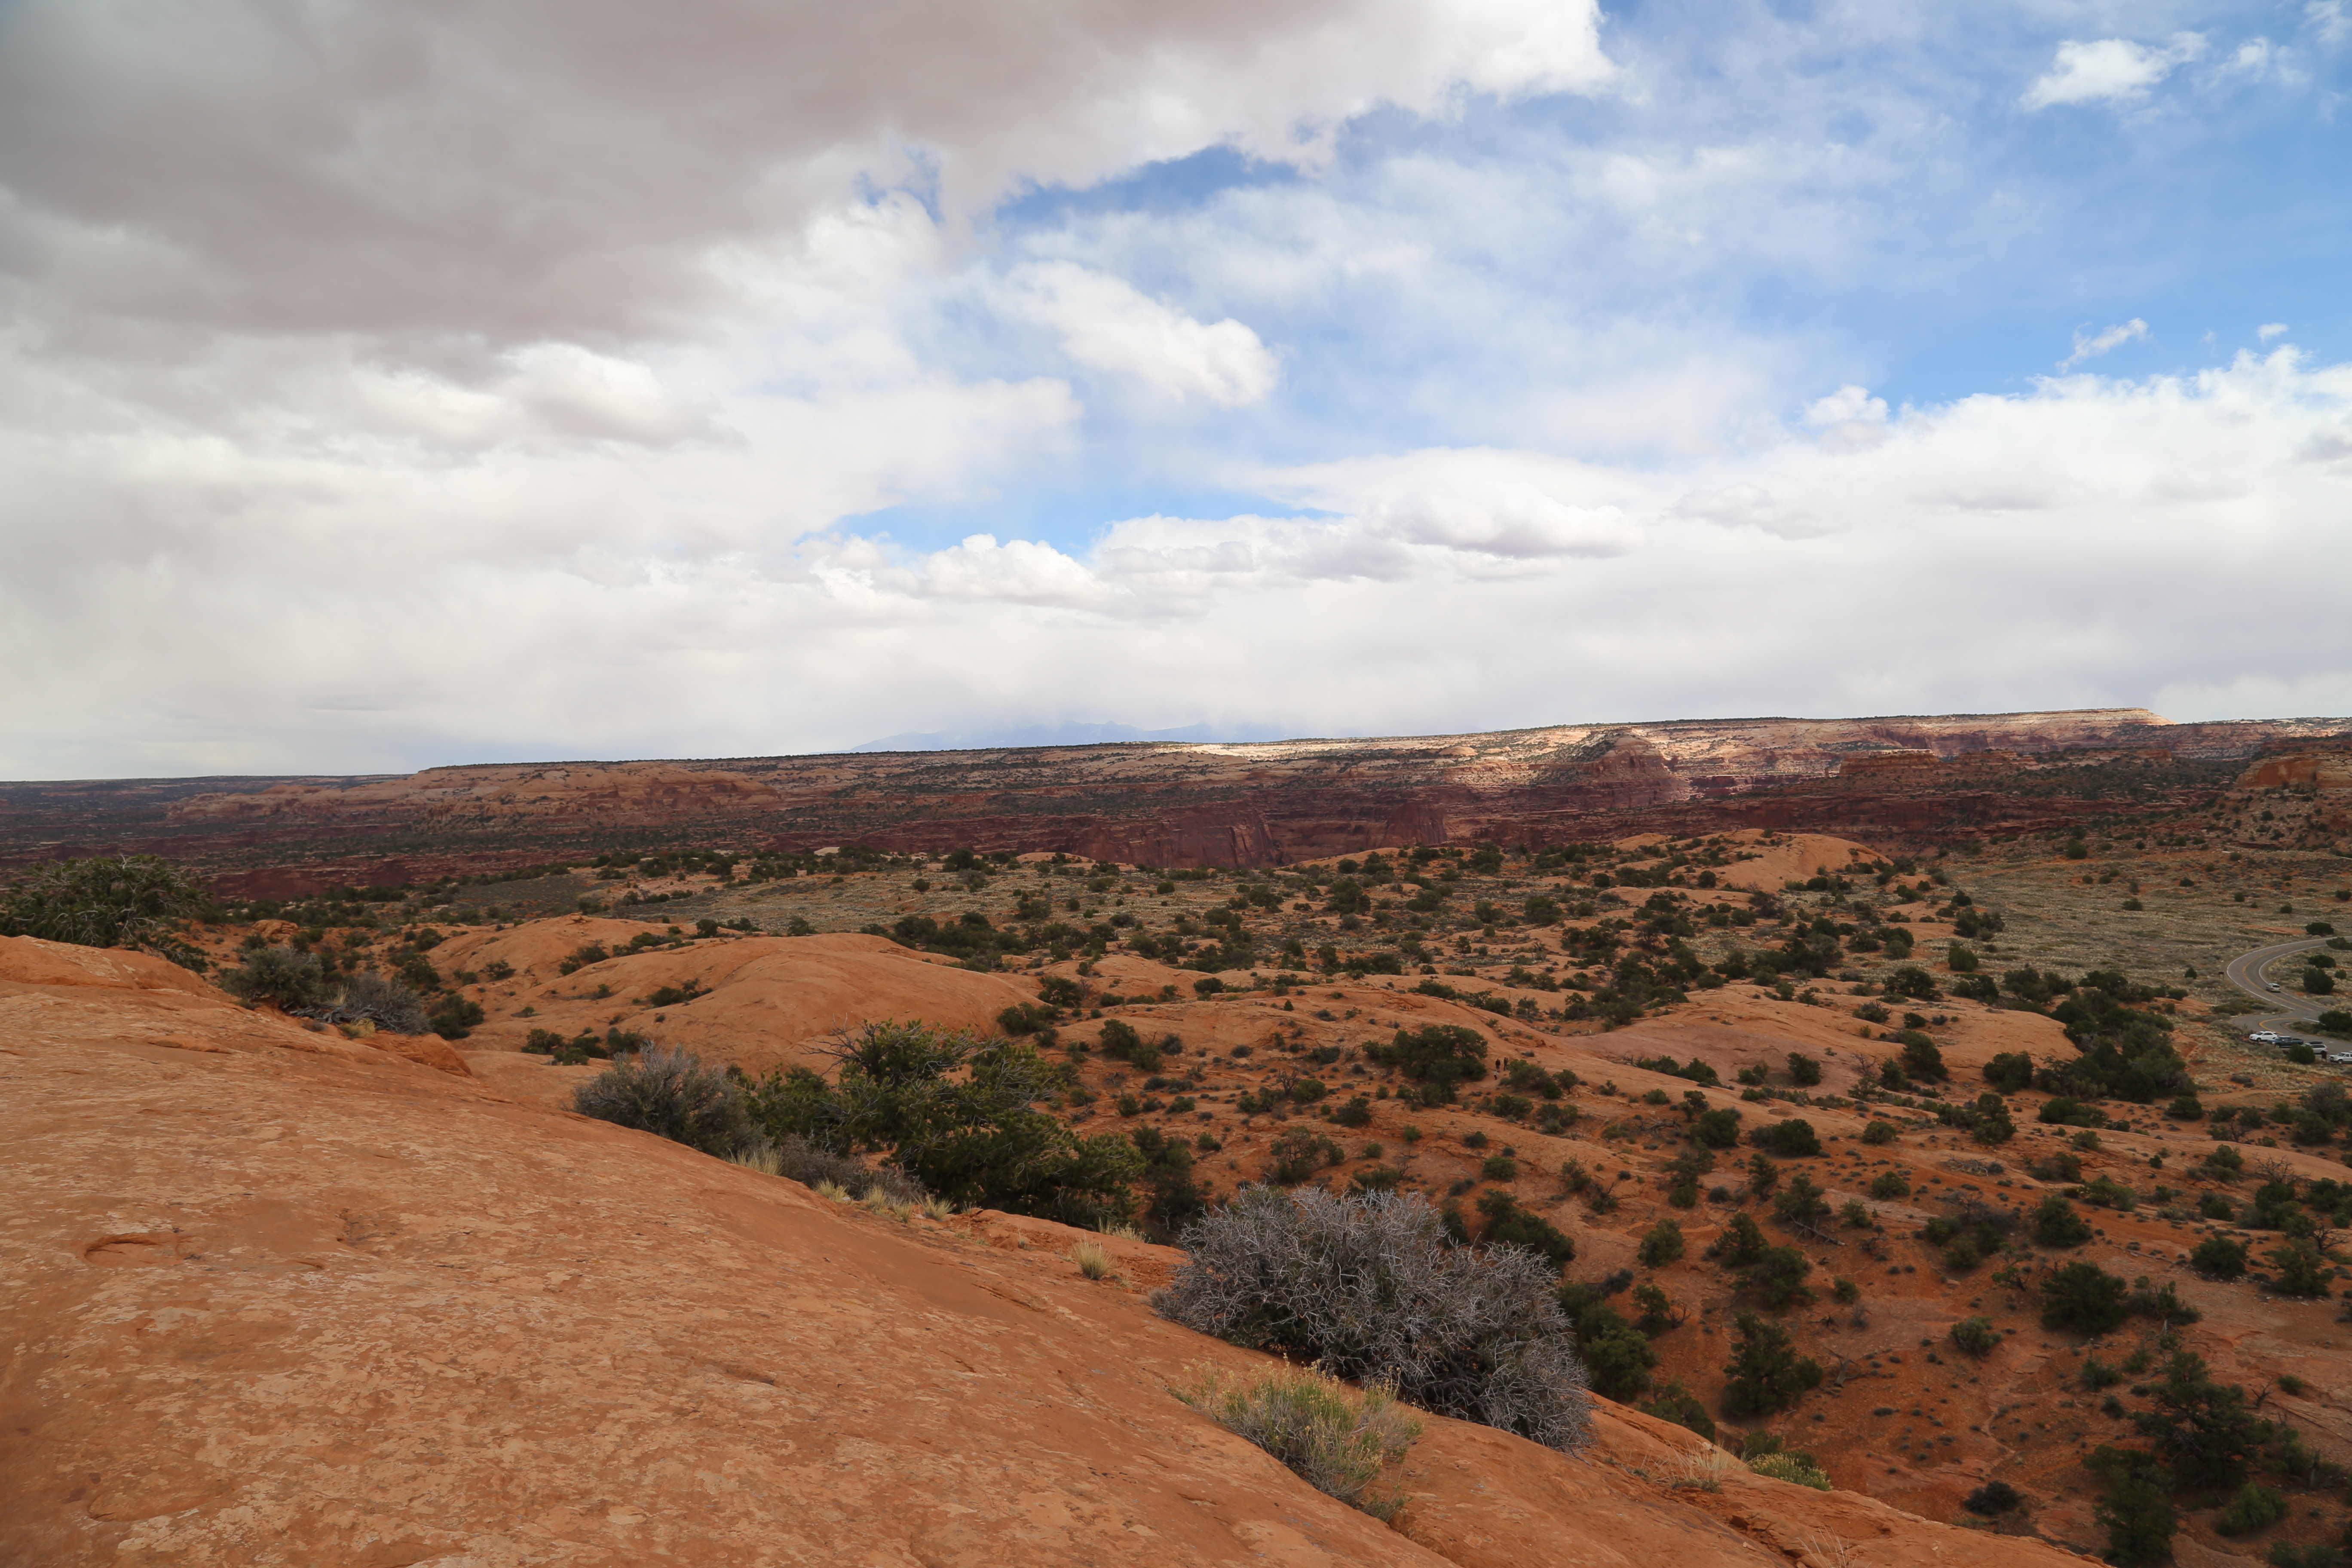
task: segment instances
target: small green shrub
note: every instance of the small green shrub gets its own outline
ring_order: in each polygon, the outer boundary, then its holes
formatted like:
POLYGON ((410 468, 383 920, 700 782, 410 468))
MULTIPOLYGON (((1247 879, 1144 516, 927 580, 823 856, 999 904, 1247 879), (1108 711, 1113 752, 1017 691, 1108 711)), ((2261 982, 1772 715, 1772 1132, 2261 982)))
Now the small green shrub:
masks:
POLYGON ((2280 1522, 2289 1511, 2284 1498, 2278 1491, 2249 1481, 2231 1499, 2216 1520, 2216 1529, 2225 1536, 2238 1536, 2258 1532, 2280 1522))
POLYGON ((1979 1315, 1962 1319, 1954 1324, 1950 1331, 1950 1339, 1956 1348, 1973 1357, 1981 1358, 2000 1346, 2002 1337, 1988 1317, 1979 1315))
POLYGON ((1637 1250, 1638 1260, 1645 1267, 1657 1268, 1678 1260, 1685 1255, 1685 1240, 1680 1226, 1673 1219, 1661 1219, 1644 1234, 1637 1250))
POLYGON ((1770 1453, 1748 1460, 1749 1470, 1763 1476, 1823 1491, 1834 1489, 1826 1474, 1805 1456, 1792 1453, 1770 1453))
POLYGON ((1883 1120, 1874 1120, 1868 1123, 1861 1135, 1863 1143, 1878 1146, 1895 1142, 1898 1137, 1897 1130, 1894 1125, 1883 1120))
POLYGON ((1993 1480, 1971 1492, 1964 1500, 1962 1506, 1969 1511, 1982 1517, 1993 1517, 2016 1510, 2023 1501, 2021 1495, 2006 1481, 1993 1480))
POLYGON ((2126 1320, 2127 1283, 2087 1262, 2074 1262, 2052 1271, 2042 1281, 2041 1323, 2045 1328, 2096 1335, 2111 1331, 2126 1320))
POLYGON ((657 1047, 640 1052, 634 1061, 617 1064, 575 1089, 574 1109, 583 1115, 651 1132, 723 1158, 758 1142, 740 1090, 721 1070, 705 1066, 694 1053, 657 1047))
POLYGON ((266 947, 247 952, 245 966, 225 972, 218 977, 221 987, 242 1001, 255 1005, 268 1003, 287 1012, 313 1005, 324 999, 326 981, 317 955, 283 947, 266 947))
POLYGON ((1882 1201, 1910 1196, 1912 1189, 1906 1174, 1896 1171, 1886 1171, 1874 1175, 1868 1190, 1870 1196, 1882 1201))

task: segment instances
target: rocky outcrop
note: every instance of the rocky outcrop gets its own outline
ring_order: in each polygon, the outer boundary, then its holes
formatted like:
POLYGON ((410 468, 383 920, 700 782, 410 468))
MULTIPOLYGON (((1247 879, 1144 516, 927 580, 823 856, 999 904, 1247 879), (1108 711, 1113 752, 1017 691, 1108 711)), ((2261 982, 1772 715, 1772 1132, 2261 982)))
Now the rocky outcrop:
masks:
POLYGON ((1395 1530, 1336 1503, 1167 1392, 1190 1366, 1249 1367, 1257 1358, 1158 1319, 1138 1288, 1168 1270, 1165 1250, 1109 1238, 1120 1276, 1088 1282, 1066 1256, 1080 1234, 992 1214, 898 1222, 641 1134, 541 1108, 352 1044, 306 1051, 305 1036, 179 984, 10 947, 0 998, 0 1152, 12 1200, 0 1210, 6 1410, 0 1430, 0 1561, 57 1567, 140 1563, 207 1568, 448 1563, 525 1565, 1082 1563, 1380 1564, 1508 1568, 1537 1562, 1739 1568, 1971 1561, 1994 1568, 2059 1568, 2083 1561, 2045 1543, 1938 1525, 1854 1492, 1818 1493, 1722 1465, 1713 1492, 1675 1487, 1699 1460, 1690 1435, 1603 1404, 1593 1449, 1570 1458, 1498 1432, 1435 1418, 1395 1478, 1410 1502, 1395 1530), (183 1010, 168 1031, 147 1003, 162 997, 183 1010))

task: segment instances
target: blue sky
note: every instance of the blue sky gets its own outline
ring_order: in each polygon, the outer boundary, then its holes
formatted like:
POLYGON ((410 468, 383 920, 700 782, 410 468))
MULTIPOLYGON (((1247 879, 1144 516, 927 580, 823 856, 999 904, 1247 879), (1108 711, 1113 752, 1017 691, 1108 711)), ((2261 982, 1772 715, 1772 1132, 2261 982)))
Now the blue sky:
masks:
POLYGON ((2347 5, 1607 5, 1425 0, 839 10, 513 3, 415 14, 205 0, 163 19, 124 1, 17 0, 0 24, 0 776, 383 769, 504 757, 740 754, 1103 724, 1239 735, 1433 731, 1602 719, 2148 705, 2177 718, 2352 712, 2352 648, 2330 570, 2352 502, 2347 5))

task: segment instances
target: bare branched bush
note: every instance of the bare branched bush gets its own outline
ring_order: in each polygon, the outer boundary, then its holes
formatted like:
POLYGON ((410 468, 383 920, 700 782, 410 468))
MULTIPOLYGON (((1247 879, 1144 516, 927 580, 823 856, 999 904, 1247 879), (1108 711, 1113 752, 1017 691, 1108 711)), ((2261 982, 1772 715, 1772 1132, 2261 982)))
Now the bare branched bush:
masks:
POLYGON ((706 1066, 691 1052, 656 1046, 640 1052, 633 1061, 619 1062, 576 1089, 573 1108, 582 1114, 655 1133, 724 1159, 758 1142, 738 1088, 720 1070, 706 1066))
POLYGON ((1590 1437, 1590 1395, 1569 1322, 1554 1300, 1555 1269, 1537 1254, 1514 1247, 1451 1246, 1439 1212, 1419 1194, 1374 1192, 1339 1196, 1321 1189, 1281 1190, 1245 1187, 1232 1205, 1185 1229, 1179 1241, 1192 1258, 1154 1301, 1162 1316, 1245 1347, 1283 1351, 1343 1378, 1391 1384, 1401 1397, 1434 1413, 1486 1424, 1567 1452, 1581 1447, 1590 1437))
POLYGON ((321 1006, 305 1010, 311 1016, 335 1024, 356 1023, 363 1019, 388 1032, 412 1036, 425 1034, 431 1027, 422 996, 407 985, 378 974, 362 973, 342 977, 329 985, 329 997, 321 1006))
POLYGON ((1423 1425, 1397 1402, 1393 1388, 1376 1384, 1357 1395, 1338 1380, 1314 1370, 1284 1366, 1254 1375, 1203 1372, 1171 1392, 1214 1421, 1266 1451, 1318 1489, 1384 1521, 1393 1519, 1406 1502, 1401 1492, 1375 1493, 1371 1486, 1385 1467, 1400 1458, 1422 1434, 1423 1425))

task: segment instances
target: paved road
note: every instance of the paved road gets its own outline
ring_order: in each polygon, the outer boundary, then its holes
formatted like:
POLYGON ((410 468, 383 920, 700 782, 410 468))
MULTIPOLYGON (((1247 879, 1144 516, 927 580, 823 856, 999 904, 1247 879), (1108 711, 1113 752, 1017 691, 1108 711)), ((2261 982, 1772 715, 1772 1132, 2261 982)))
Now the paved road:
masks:
POLYGON ((2230 984, 2279 1011, 2258 1018, 2242 1015, 2231 1022, 2241 1035, 2254 1029, 2283 1029, 2291 1031, 2310 1026, 2325 1007, 2346 1005, 2336 998, 2315 999, 2289 990, 2272 991, 2262 976, 2263 967, 2277 958, 2326 947, 2326 938, 2308 937, 2254 949, 2229 962, 2224 973, 2230 984))

